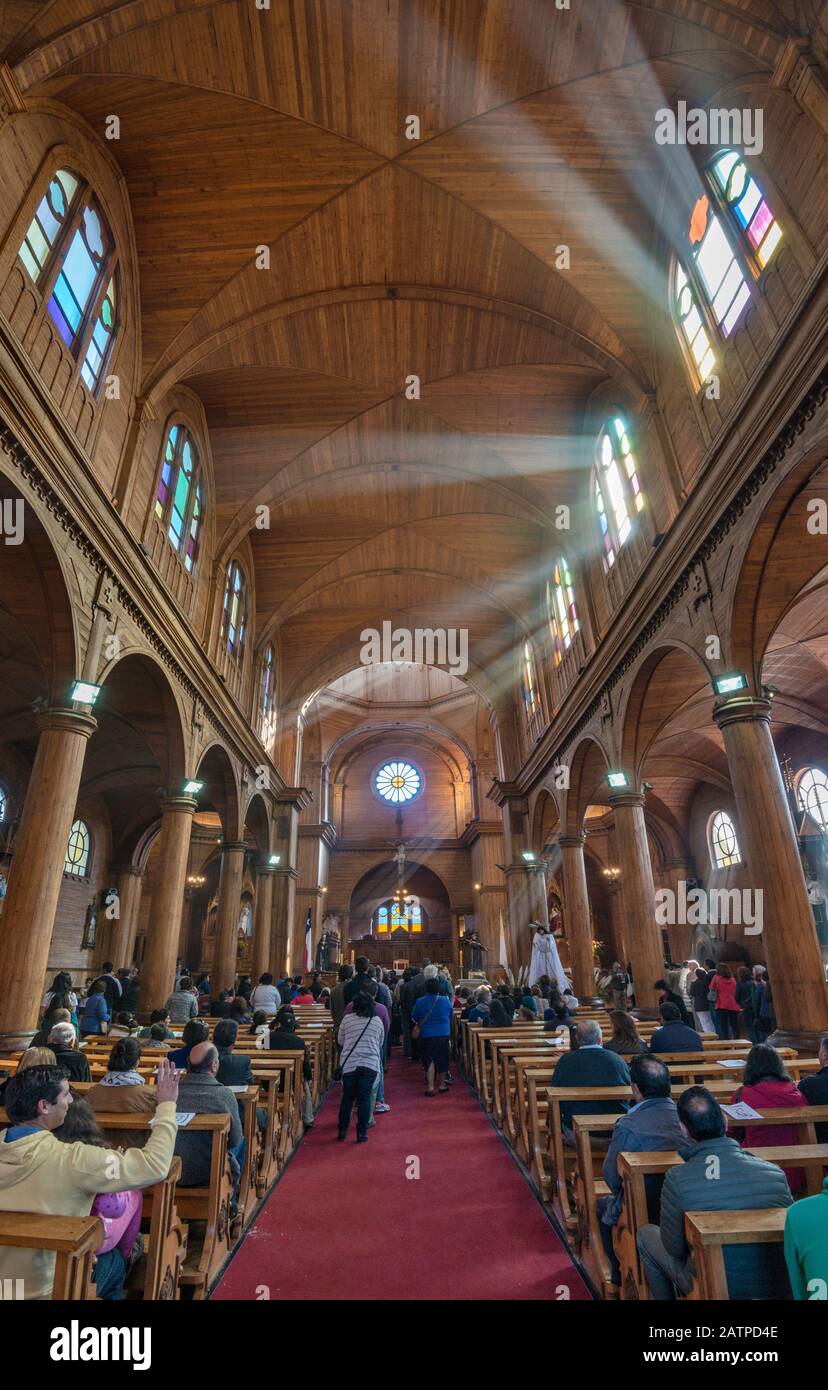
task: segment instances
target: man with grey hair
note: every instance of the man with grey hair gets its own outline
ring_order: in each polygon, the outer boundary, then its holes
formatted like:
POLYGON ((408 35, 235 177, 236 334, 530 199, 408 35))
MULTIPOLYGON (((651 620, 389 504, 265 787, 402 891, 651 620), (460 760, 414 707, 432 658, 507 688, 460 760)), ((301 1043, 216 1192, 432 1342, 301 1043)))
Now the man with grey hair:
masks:
MULTIPOLYGON (((186 1074, 180 1078, 178 1111, 198 1114, 225 1113, 231 1118, 228 1148, 234 1181, 237 1186, 244 1155, 244 1141, 236 1095, 227 1087, 218 1082, 219 1056, 216 1046, 207 1040, 193 1046, 189 1055, 186 1074)), ((175 1152, 182 1160, 182 1176, 179 1184, 184 1187, 201 1187, 209 1185, 212 1139, 209 1133, 188 1132, 187 1127, 178 1130, 175 1152)))
POLYGON ((87 1057, 76 1048, 76 1035, 74 1026, 68 1022, 60 1022, 53 1025, 49 1033, 47 1046, 54 1052, 57 1065, 65 1069, 70 1081, 87 1082, 92 1081, 87 1057))
MULTIPOLYGON (((560 1056, 551 1081, 554 1087, 581 1087, 630 1086, 630 1076, 627 1064, 620 1055, 603 1049, 600 1022, 588 1018, 575 1025, 576 1047, 560 1056)), ((601 1101, 579 1101, 571 1105, 561 1105, 561 1117, 564 1140, 568 1145, 575 1145, 571 1126, 573 1114, 622 1113, 628 1109, 626 1098, 617 1102, 601 1101)), ((600 1139, 593 1139, 593 1147, 607 1147, 608 1141, 604 1136, 602 1145, 600 1139)))

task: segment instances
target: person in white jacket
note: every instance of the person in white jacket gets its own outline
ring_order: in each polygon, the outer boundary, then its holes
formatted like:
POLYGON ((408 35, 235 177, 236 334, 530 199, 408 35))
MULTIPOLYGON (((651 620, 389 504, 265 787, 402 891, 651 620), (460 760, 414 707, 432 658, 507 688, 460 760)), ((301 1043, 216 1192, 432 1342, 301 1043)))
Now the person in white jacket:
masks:
POLYGON ((270 1017, 276 1014, 281 1005, 281 997, 273 982, 273 975, 269 972, 262 975, 252 994, 250 1003, 253 1010, 265 1010, 270 1017))
MULTIPOLYGON (((8 1080, 4 1099, 10 1126, 0 1132, 0 1211, 38 1213, 56 1216, 89 1216, 96 1195, 150 1186, 166 1177, 172 1161, 176 1139, 176 1107, 179 1077, 174 1066, 164 1059, 157 1066, 157 1101, 154 1126, 145 1147, 116 1151, 84 1143, 61 1143, 52 1132, 59 1128, 73 1099, 64 1070, 57 1066, 37 1066, 23 1070, 8 1080)), ((54 1251, 0 1246, 0 1279, 22 1280, 25 1300, 45 1300, 51 1297, 56 1257, 54 1251)))

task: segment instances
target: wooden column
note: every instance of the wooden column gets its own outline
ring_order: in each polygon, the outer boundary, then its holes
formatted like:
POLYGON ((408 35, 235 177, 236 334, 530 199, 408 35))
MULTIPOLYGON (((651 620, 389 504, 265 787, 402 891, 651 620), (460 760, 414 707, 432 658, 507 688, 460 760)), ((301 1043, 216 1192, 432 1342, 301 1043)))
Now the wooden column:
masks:
POLYGON ((293 968, 293 962, 290 958, 291 925, 293 921, 297 878, 295 870, 288 868, 280 868, 274 871, 271 894, 271 947, 270 958, 276 975, 286 973, 293 968))
MULTIPOLYGON (((667 923, 667 928, 672 958, 677 964, 681 964, 692 955, 694 928, 693 923, 667 923)), ((669 887, 676 895, 676 900, 679 901, 679 883, 687 883, 694 875, 685 860, 670 860, 663 866, 667 880, 664 886, 669 887)), ((685 887, 684 892, 691 891, 685 887)))
POLYGON ((662 943, 659 929, 655 919, 655 890, 644 816, 644 797, 641 793, 623 792, 610 796, 610 802, 614 811, 616 836, 621 872, 621 885, 626 937, 633 973, 637 1007, 643 1010, 646 1016, 657 1017, 657 991, 653 990, 654 981, 663 977, 664 963, 662 943))
POLYGON ((828 1029, 828 992, 814 920, 808 898, 797 839, 771 733, 771 707, 767 700, 748 697, 724 702, 714 707, 714 716, 723 736, 738 815, 737 833, 754 895, 761 889, 763 933, 755 935, 770 975, 777 1027, 773 1042, 815 1052, 819 1039, 828 1029))
POLYGON ((565 904, 566 936, 570 946, 570 954, 574 991, 579 1000, 590 1002, 596 998, 593 966, 592 931, 584 855, 585 834, 560 838, 565 904))
POLYGON ((68 708, 56 708, 37 715, 39 739, 15 845, 0 933, 0 1035, 30 1030, 36 1026, 66 856, 68 840, 75 813, 87 742, 98 725, 91 715, 68 708))
POLYGON ((515 863, 505 866, 508 913, 508 945, 510 960, 510 966, 516 978, 524 967, 528 969, 531 959, 533 933, 528 926, 532 920, 548 926, 548 907, 545 876, 542 866, 537 863, 515 863))
POLYGON ((486 952, 483 958, 484 967, 490 979, 501 974, 499 966, 507 963, 500 960, 500 924, 507 911, 506 890, 502 867, 504 856, 502 825, 500 821, 489 822, 474 820, 466 827, 462 839, 470 847, 470 865, 473 885, 476 929, 486 952))
POLYGON ((211 974, 211 985, 214 997, 223 989, 233 989, 235 984, 237 956, 237 931, 246 845, 243 841, 222 843, 222 855, 218 899, 218 908, 214 952, 211 974))
POLYGON ((173 989, 184 902, 192 820, 197 804, 191 797, 180 796, 165 800, 162 804, 157 886, 153 893, 140 976, 140 995, 142 1011, 147 1012, 163 1006, 173 989))
POLYGON ((251 977, 255 987, 262 973, 273 970, 273 962, 271 932, 274 869, 268 865, 257 866, 255 877, 256 881, 256 895, 254 928, 251 963, 251 977))
POLYGON ((137 930, 143 884, 142 870, 134 865, 128 865, 116 870, 117 911, 119 915, 108 921, 105 908, 103 915, 105 928, 95 954, 96 970, 106 960, 112 960, 116 969, 132 966, 134 948, 137 930))

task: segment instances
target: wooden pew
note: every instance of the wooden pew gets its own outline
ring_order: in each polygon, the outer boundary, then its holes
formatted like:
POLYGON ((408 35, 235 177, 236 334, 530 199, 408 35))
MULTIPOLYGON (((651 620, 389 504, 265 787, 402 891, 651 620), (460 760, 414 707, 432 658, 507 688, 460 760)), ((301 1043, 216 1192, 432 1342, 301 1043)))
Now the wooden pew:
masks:
POLYGON ((95 1250, 104 1242, 104 1224, 98 1216, 74 1217, 22 1212, 0 1212, 0 1247, 53 1251, 56 1255, 52 1300, 88 1300, 96 1297, 92 1276, 95 1250))
POLYGON ((727 1301, 729 1297, 725 1270, 724 1246, 778 1243, 783 1241, 787 1208, 771 1208, 727 1212, 719 1211, 689 1212, 685 1214, 685 1233, 692 1252, 696 1271, 693 1286, 686 1298, 692 1301, 727 1301))

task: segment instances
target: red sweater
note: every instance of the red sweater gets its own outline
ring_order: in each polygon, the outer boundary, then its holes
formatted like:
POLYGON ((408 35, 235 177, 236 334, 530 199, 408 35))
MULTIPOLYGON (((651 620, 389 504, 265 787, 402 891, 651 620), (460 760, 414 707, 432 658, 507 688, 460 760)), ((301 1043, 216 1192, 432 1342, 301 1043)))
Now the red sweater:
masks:
POLYGON ((734 978, 723 977, 716 974, 712 983, 712 988, 718 993, 715 1008, 739 1012, 740 1007, 735 998, 736 982, 734 978))
MULTIPOLYGON (((757 1110, 808 1106, 808 1101, 793 1081, 782 1081, 767 1079, 752 1086, 742 1087, 736 1097, 757 1110)), ((745 1127, 744 1147, 756 1148, 795 1145, 799 1142, 796 1126, 783 1124, 764 1127, 751 1127, 748 1121, 745 1127)), ((795 1168, 783 1168, 793 1194, 804 1187, 804 1170, 795 1168)))

